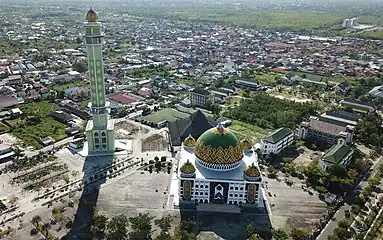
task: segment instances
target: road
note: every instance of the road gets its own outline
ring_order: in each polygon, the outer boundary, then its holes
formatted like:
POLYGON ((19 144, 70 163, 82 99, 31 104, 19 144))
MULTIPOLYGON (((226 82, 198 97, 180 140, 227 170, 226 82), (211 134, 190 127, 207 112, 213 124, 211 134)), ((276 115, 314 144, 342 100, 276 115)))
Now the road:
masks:
MULTIPOLYGON (((347 210, 351 210, 351 206, 345 203, 344 205, 340 207, 333 217, 325 227, 317 238, 317 240, 327 240, 328 236, 332 234, 334 230, 338 225, 338 221, 339 221, 345 218, 345 211, 347 210)), ((363 178, 363 179, 350 195, 346 198, 353 198, 357 195, 356 190, 360 188, 360 191, 363 191, 368 185, 367 179, 363 178)), ((374 164, 371 169, 372 169, 372 171, 371 175, 374 175, 377 171, 379 165, 383 164, 383 157, 380 157, 374 164)))

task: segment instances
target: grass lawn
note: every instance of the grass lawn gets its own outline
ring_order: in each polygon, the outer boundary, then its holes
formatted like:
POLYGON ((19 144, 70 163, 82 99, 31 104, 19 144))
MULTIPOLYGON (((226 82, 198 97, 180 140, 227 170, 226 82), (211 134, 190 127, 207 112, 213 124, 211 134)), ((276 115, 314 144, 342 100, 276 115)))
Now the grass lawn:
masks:
POLYGON ((168 108, 166 108, 159 111, 153 113, 147 116, 141 117, 138 119, 140 120, 156 123, 156 124, 166 120, 170 122, 174 121, 178 119, 182 119, 187 117, 190 115, 189 114, 178 111, 174 109, 168 108))
POLYGON ((246 137, 254 143, 258 142, 261 138, 265 136, 270 132, 273 130, 269 129, 264 129, 254 125, 235 120, 232 120, 232 125, 228 128, 236 135, 239 140, 241 140, 246 137))
POLYGON ((88 86, 89 84, 88 82, 84 81, 77 81, 75 82, 69 83, 61 85, 54 85, 50 86, 50 89, 58 91, 63 91, 69 88, 74 87, 79 87, 88 86))
POLYGON ((259 81, 262 85, 270 85, 275 84, 277 80, 281 79, 285 74, 280 72, 270 72, 266 73, 259 73, 255 74, 254 78, 259 81))
POLYGON ((22 119, 17 119, 10 121, 10 124, 15 127, 12 131, 12 134, 24 142, 24 144, 28 146, 32 146, 38 149, 44 147, 35 139, 39 137, 43 138, 50 136, 54 138, 57 141, 62 139, 66 137, 65 132, 66 125, 57 121, 50 117, 51 112, 59 108, 54 104, 47 101, 42 101, 40 102, 34 102, 21 105, 20 108, 26 115, 31 115, 40 117, 40 122, 33 124, 29 125, 22 119))

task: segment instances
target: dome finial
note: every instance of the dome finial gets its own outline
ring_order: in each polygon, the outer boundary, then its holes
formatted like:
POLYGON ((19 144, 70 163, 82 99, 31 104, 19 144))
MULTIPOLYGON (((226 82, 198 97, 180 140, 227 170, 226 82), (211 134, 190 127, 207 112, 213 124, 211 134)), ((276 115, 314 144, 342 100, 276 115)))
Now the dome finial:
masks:
POLYGON ((94 8, 91 7, 86 16, 86 20, 89 22, 96 22, 98 21, 98 17, 97 13, 92 9, 94 8))
POLYGON ((219 121, 217 127, 218 131, 221 133, 225 132, 224 131, 224 126, 223 126, 221 121, 219 121))

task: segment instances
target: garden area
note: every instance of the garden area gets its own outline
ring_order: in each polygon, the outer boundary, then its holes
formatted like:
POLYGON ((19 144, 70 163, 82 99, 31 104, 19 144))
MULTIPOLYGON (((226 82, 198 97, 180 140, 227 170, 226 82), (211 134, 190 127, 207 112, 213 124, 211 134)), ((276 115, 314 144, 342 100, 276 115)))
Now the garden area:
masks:
POLYGON ((172 162, 170 161, 168 162, 166 157, 164 156, 160 157, 162 158, 160 160, 158 156, 154 157, 154 160, 150 160, 148 161, 150 162, 146 163, 141 162, 140 166, 142 166, 137 170, 142 170, 147 171, 150 173, 154 172, 152 171, 158 172, 156 173, 162 172, 170 174, 171 172, 172 166, 172 162))
POLYGON ((64 139, 66 137, 65 133, 66 125, 55 120, 50 116, 52 112, 60 108, 56 105, 47 101, 42 101, 40 102, 35 102, 24 104, 20 106, 21 111, 25 114, 26 117, 7 121, 7 123, 13 127, 11 133, 16 137, 23 141, 25 146, 31 146, 35 148, 35 149, 39 149, 43 147, 38 141, 37 138, 51 137, 57 141, 64 139))

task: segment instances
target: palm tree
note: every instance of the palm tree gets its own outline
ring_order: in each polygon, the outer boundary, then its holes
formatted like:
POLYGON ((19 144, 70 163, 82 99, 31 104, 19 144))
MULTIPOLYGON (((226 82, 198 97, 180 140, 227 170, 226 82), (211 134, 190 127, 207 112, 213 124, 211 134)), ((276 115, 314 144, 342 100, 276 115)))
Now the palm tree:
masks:
POLYGON ((37 215, 32 218, 32 223, 38 226, 38 224, 41 220, 41 216, 39 215, 37 215))
POLYGON ((48 230, 49 230, 51 226, 49 222, 47 223, 46 224, 45 222, 44 227, 46 234, 45 235, 47 239, 48 236, 48 230))

